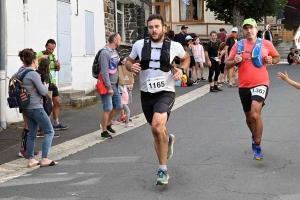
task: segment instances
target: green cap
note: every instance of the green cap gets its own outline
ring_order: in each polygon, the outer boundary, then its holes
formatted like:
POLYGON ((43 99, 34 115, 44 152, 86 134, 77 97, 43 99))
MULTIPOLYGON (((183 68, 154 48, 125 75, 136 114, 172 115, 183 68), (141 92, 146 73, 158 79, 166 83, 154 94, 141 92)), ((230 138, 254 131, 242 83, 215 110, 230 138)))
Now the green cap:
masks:
POLYGON ((255 20, 251 18, 247 18, 249 19, 245 19, 242 26, 243 27, 246 25, 251 25, 255 27, 257 27, 257 24, 255 20))

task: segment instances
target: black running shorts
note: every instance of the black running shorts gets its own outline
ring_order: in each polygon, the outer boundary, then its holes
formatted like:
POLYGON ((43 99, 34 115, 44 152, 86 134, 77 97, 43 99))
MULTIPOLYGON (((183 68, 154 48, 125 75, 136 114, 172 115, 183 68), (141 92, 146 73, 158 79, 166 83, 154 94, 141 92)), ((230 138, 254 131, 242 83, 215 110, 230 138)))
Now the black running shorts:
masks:
POLYGON ((48 90, 53 92, 52 95, 52 97, 56 97, 59 96, 58 90, 57 86, 52 83, 51 83, 48 90))
POLYGON ((152 93, 144 92, 141 91, 141 101, 143 112, 145 116, 148 123, 151 124, 152 122, 153 117, 154 113, 167 113, 169 118, 170 113, 175 101, 175 94, 174 92, 164 91, 156 93, 152 93))
POLYGON ((268 94, 268 92, 269 88, 267 86, 263 85, 259 85, 251 88, 239 88, 239 94, 240 98, 243 108, 244 112, 249 112, 251 109, 251 105, 253 100, 259 102, 263 102, 263 106, 265 105, 264 101, 265 101, 268 94))

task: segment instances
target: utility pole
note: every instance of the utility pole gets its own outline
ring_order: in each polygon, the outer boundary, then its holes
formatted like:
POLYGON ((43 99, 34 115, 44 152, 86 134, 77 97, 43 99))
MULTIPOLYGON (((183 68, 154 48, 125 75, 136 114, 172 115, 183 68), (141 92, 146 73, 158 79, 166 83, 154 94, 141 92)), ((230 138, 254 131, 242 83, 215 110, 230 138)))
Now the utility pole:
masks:
POLYGON ((6 97, 6 0, 0 0, 0 128, 6 129, 6 104, 7 106, 6 97))

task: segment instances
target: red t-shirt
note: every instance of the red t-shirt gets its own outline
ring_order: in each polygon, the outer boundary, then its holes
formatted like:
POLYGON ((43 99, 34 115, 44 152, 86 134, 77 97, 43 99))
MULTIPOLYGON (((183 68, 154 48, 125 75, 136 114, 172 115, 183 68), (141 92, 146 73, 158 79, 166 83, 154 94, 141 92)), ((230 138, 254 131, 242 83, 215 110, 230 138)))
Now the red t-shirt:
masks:
MULTIPOLYGON (((270 83, 269 76, 266 65, 264 65, 260 68, 255 67, 250 59, 246 60, 243 59, 247 58, 251 58, 251 53, 246 53, 248 52, 252 52, 252 50, 255 44, 255 42, 249 42, 249 41, 245 39, 244 42, 244 51, 248 51, 242 54, 242 56, 243 60, 238 68, 238 76, 239 88, 251 88, 255 86, 261 85, 265 85, 269 87, 270 83)), ((266 56, 278 56, 279 54, 271 42, 267 40, 263 40, 262 43, 262 55, 263 61, 266 56)), ((239 43, 235 43, 230 52, 229 58, 234 59, 235 56, 237 52, 237 44, 239 43)))

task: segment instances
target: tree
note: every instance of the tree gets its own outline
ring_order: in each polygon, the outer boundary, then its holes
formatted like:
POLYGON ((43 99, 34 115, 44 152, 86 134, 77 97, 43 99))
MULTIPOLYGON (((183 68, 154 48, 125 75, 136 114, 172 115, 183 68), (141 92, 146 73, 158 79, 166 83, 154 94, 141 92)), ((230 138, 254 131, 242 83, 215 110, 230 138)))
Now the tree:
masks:
POLYGON ((244 20, 244 19, 251 18, 255 19, 258 22, 262 21, 263 17, 268 16, 272 16, 277 15, 278 10, 284 8, 288 0, 206 0, 206 12, 209 8, 210 11, 214 12, 215 19, 225 21, 225 23, 232 23, 234 26, 239 28, 239 37, 244 36, 241 30, 241 26, 244 20))

